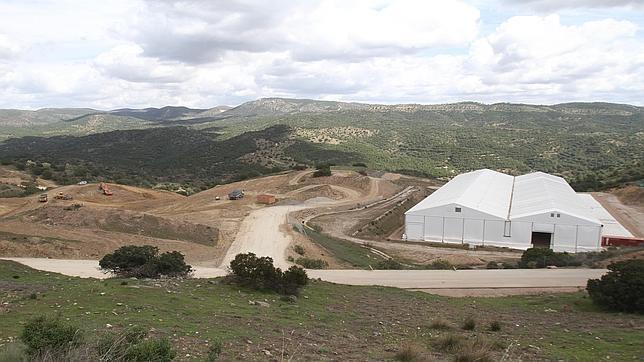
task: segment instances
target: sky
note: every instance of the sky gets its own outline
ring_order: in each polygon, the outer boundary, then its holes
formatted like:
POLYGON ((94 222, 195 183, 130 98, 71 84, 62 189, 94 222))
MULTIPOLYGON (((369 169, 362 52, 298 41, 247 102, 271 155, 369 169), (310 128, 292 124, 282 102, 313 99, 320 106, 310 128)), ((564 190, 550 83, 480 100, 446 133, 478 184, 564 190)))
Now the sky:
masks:
POLYGON ((397 103, 502 102, 549 104, 576 101, 598 101, 644 105, 644 0, 256 0, 57 0, 0 0, 0 108, 89 107, 99 109, 158 107, 168 105, 208 108, 220 105, 234 105, 264 97, 286 97, 393 104, 397 103))

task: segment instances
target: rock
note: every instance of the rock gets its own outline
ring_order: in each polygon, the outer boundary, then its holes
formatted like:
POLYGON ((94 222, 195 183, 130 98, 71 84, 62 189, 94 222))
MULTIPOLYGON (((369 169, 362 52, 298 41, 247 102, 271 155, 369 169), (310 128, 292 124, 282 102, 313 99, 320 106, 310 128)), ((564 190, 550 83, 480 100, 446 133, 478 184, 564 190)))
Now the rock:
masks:
POLYGON ((112 328, 113 326, 112 325, 108 323, 107 325, 106 323, 106 328, 112 328))
POLYGON ((272 356, 271 352, 268 350, 262 350, 263 353, 267 356, 272 356))

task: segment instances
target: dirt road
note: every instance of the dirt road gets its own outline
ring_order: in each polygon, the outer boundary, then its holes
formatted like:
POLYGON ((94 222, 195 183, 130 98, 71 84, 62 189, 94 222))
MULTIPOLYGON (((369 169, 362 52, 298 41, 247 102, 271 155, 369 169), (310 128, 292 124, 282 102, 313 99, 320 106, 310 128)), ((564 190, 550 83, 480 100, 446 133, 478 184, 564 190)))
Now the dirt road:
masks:
POLYGON ((243 253, 252 252, 259 256, 268 256, 272 258, 276 266, 286 270, 292 264, 285 260, 285 252, 291 242, 291 238, 284 227, 287 222, 287 217, 290 212, 301 210, 310 206, 304 205, 288 205, 268 207, 252 211, 243 221, 235 239, 224 257, 221 268, 226 268, 238 253, 243 253))
POLYGON ((644 206, 640 205, 627 205, 620 201, 618 197, 613 194, 602 192, 595 192, 591 194, 616 220, 636 237, 644 237, 644 206))
MULTIPOLYGON (((341 284, 385 286, 424 291, 436 294, 452 296, 487 296, 525 294, 544 291, 573 291, 585 286, 589 278, 598 278, 607 271, 603 269, 528 269, 526 270, 463 270, 455 271, 433 270, 380 270, 376 271, 362 270, 307 270, 310 277, 341 284)), ((36 269, 72 276, 99 278, 106 278, 110 276, 100 271, 96 260, 71 260, 36 258, 0 258, 18 262, 36 269)), ((196 266, 192 276, 202 278, 220 277, 226 275, 226 271, 222 269, 196 266)))

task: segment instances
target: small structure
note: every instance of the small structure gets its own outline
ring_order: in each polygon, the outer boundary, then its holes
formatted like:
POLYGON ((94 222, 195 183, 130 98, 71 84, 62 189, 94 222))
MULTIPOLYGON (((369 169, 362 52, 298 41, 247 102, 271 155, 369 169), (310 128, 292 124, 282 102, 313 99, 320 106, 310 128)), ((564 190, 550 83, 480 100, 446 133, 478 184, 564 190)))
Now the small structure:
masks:
POLYGON ((269 204, 267 205, 273 204, 277 201, 276 197, 274 195, 264 194, 260 194, 258 195, 257 196, 257 202, 261 204, 269 204))
POLYGON ((242 190, 236 189, 229 193, 228 196, 229 200, 236 200, 241 199, 244 197, 244 193, 242 190))
POLYGON ((44 194, 39 195, 38 200, 39 202, 43 202, 44 203, 48 201, 48 194, 44 193, 44 194))

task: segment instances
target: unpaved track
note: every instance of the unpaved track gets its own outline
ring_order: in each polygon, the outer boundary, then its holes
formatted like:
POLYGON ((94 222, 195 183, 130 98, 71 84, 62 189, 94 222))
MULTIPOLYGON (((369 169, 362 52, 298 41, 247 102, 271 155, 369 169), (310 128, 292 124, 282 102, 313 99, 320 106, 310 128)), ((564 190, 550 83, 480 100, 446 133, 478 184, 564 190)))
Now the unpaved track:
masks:
POLYGON ((286 270, 292 264, 285 260, 285 253, 291 241, 291 237, 284 230, 288 230, 283 227, 287 222, 287 217, 289 213, 311 207, 304 205, 284 205, 268 207, 252 211, 244 220, 241 225, 236 237, 223 259, 221 266, 223 268, 227 267, 237 254, 250 252, 254 253, 258 256, 268 256, 272 258, 276 266, 286 270))
MULTIPOLYGON (((371 286, 384 286, 425 291, 436 294, 456 296, 484 296, 525 294, 544 291, 573 291, 585 286, 589 278, 598 278, 607 271, 603 269, 528 269, 526 270, 464 270, 454 271, 432 270, 307 270, 310 277, 341 284, 371 286)), ((0 259, 12 260, 36 269, 72 276, 99 278, 106 278, 110 275, 100 272, 97 260, 71 260, 36 258, 4 258, 0 259)), ((193 277, 203 278, 220 277, 226 275, 226 271, 223 269, 195 266, 193 277)))

